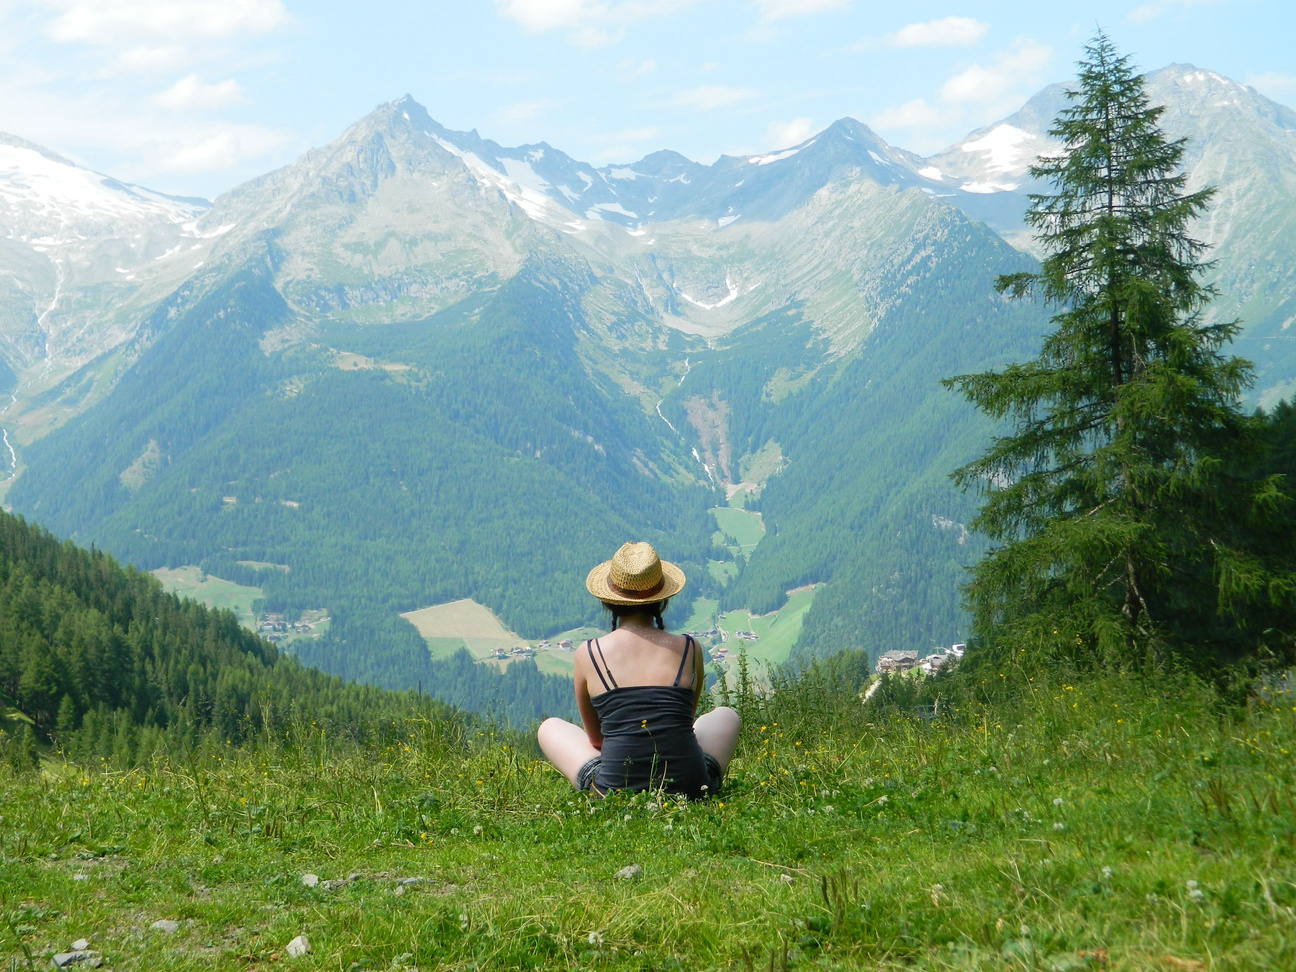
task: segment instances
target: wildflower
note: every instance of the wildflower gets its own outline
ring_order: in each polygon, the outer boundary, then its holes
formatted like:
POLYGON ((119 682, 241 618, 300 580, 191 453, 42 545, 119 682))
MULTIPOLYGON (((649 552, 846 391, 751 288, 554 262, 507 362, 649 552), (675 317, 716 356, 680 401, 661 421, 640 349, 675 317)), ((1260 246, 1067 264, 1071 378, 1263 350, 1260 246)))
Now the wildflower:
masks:
POLYGON ((650 802, 646 804, 645 809, 649 812, 656 812, 659 808, 658 804, 654 802, 650 802))
POLYGON ((1064 800, 1060 797, 1058 797, 1053 800, 1053 806, 1060 808, 1064 805, 1064 800))
POLYGON ((1199 888, 1197 880, 1189 880, 1186 885, 1189 899, 1195 903, 1200 903, 1205 897, 1204 892, 1199 888))
POLYGON ((673 824, 668 823, 663 826, 663 832, 668 833, 673 832, 673 824))
POLYGON ((623 818, 623 822, 629 823, 633 819, 632 814, 626 813, 623 818))
POLYGON ((473 829, 474 836, 480 836, 483 832, 483 827, 480 825, 475 825, 473 829))
POLYGON ((790 885, 794 883, 794 879, 792 875, 786 873, 780 874, 780 879, 784 884, 790 885))
POLYGON ((587 937, 588 944, 592 946, 601 946, 604 940, 602 934, 597 931, 591 931, 587 937))
POLYGON ((882 795, 876 801, 879 806, 885 805, 888 801, 888 797, 886 795, 882 795))
POLYGON ((1053 825, 1053 829, 1056 831, 1065 831, 1065 824, 1061 822, 1055 822, 1053 825))
POLYGON ((1110 880, 1112 876, 1113 872, 1111 866, 1104 866, 1101 870, 1101 874, 1104 880, 1110 880))

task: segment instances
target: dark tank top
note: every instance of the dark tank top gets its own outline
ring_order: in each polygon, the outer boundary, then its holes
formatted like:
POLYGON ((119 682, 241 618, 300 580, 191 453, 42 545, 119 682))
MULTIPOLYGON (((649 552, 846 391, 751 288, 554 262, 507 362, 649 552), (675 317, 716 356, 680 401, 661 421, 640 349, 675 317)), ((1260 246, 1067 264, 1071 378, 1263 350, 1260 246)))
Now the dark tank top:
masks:
POLYGON ((660 786, 667 791, 701 799, 716 789, 718 782, 700 748, 693 730, 694 697, 693 680, 684 686, 679 684, 691 651, 697 650, 692 638, 686 635, 686 645, 674 685, 618 686, 606 662, 597 640, 585 643, 589 657, 606 691, 591 698, 603 735, 601 758, 594 780, 595 787, 604 794, 610 790, 644 790, 660 786))

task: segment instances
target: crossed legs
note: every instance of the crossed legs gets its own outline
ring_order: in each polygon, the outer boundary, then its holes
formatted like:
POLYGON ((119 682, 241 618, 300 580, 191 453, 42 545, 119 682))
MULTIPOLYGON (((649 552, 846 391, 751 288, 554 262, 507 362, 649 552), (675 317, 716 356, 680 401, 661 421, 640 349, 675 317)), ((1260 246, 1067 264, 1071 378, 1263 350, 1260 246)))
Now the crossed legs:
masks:
MULTIPOLYGON (((538 732, 538 742, 546 757, 574 787, 580 767, 600 753, 590 743, 583 728, 558 718, 549 718, 540 725, 538 732)), ((694 731, 701 749, 718 761, 722 771, 726 769, 735 751, 740 724, 737 712, 730 707, 720 706, 695 719, 694 731)))

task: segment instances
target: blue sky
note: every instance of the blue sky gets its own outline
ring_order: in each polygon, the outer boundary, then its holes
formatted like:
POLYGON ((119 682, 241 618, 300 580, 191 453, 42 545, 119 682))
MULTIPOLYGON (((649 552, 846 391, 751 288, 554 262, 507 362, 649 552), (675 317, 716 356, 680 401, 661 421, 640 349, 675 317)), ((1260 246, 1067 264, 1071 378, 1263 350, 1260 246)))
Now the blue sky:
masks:
POLYGON ((862 0, 469 0, 465 2, 239 0, 0 0, 0 130, 38 142, 99 171, 165 191, 210 197, 332 139, 378 104, 410 93, 448 128, 472 129, 507 146, 542 140, 593 163, 628 162, 667 147, 700 161, 794 144, 842 116, 856 117, 899 146, 927 155, 1013 110, 1046 83, 1068 80, 1085 41, 1099 25, 1146 70, 1186 61, 1248 83, 1283 104, 1296 105, 1296 5, 1289 0, 1098 0, 1086 3, 944 2, 873 3, 862 0))

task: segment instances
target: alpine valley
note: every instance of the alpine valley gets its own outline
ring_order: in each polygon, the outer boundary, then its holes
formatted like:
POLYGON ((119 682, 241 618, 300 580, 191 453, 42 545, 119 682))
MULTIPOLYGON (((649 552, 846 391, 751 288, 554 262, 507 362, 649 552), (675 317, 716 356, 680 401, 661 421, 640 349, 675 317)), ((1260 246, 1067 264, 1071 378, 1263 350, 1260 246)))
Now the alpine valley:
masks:
MULTIPOLYGON (((977 498, 956 492, 947 473, 977 453, 993 430, 938 381, 1031 355, 1049 312, 997 296, 994 277, 1035 266, 1021 220, 1033 157, 1056 150, 1046 132, 1065 95, 1053 85, 1012 116, 927 159, 899 150, 849 118, 784 151, 701 164, 665 150, 628 165, 593 168, 544 143, 511 148, 440 126, 410 97, 381 106, 330 144, 208 203, 165 196, 96 175, 20 138, 0 138, 0 371, 6 503, 59 535, 106 550, 144 570, 197 566, 204 575, 259 589, 261 614, 329 617, 328 633, 292 643, 303 660, 349 677, 402 688, 420 684, 456 705, 501 707, 520 719, 567 708, 570 688, 528 660, 481 666, 401 615, 470 598, 495 614, 507 635, 550 639, 599 620, 581 581, 626 538, 647 538, 689 575, 688 603, 672 606, 674 624, 712 630, 721 616, 740 616, 754 656, 775 662, 861 646, 872 652, 961 641, 960 574, 981 549, 964 527, 977 498)), ((1246 322, 1238 351, 1257 365, 1256 403, 1272 404, 1296 389, 1296 113, 1211 72, 1176 64, 1148 77, 1170 134, 1187 137, 1192 182, 1220 188, 1199 236, 1215 245, 1216 313, 1246 322)))

